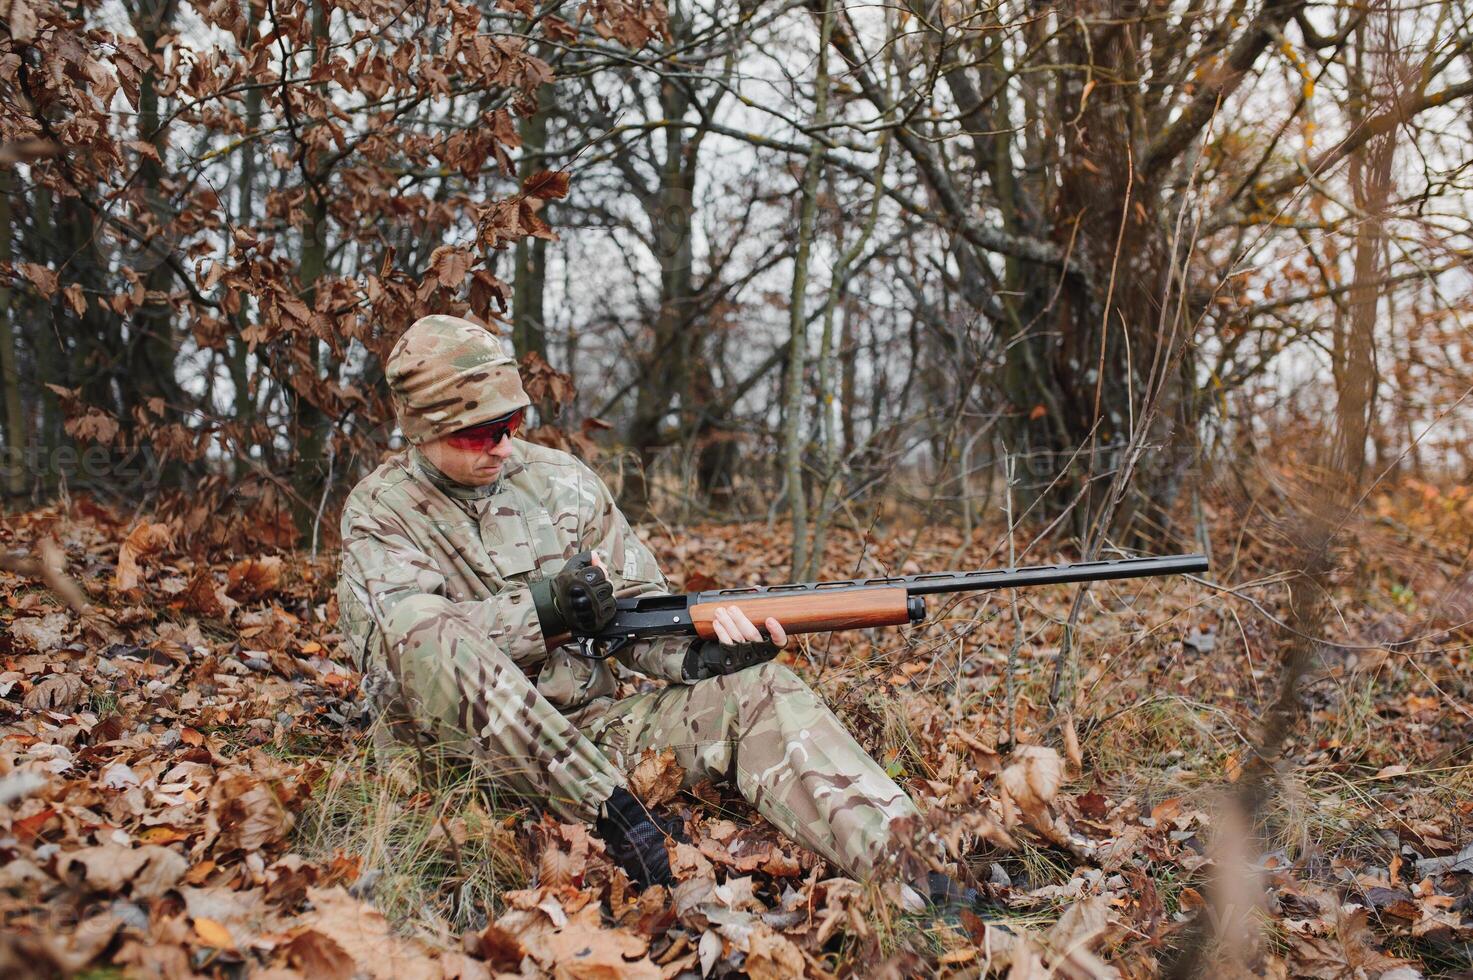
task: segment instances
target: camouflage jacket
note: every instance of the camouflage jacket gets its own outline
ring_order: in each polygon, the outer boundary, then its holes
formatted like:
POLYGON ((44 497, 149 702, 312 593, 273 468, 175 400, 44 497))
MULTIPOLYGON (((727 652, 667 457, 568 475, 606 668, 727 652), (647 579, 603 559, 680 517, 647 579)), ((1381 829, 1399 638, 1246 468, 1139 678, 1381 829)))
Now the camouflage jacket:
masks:
MULTIPOLYGON (((392 656, 381 639, 398 603, 412 595, 437 594, 454 603, 454 613, 468 617, 535 681, 539 692, 580 726, 603 712, 617 687, 613 666, 576 657, 566 645, 549 653, 527 586, 558 571, 569 557, 584 550, 599 551, 621 597, 668 590, 652 553, 635 535, 602 482, 584 463, 563 452, 515 439, 514 452, 494 485, 474 489, 449 481, 415 449, 389 459, 352 490, 341 518, 342 564, 338 587, 341 633, 363 676, 371 709, 390 710, 400 701, 392 656)), ((688 639, 631 645, 617 657, 623 665, 651 676, 679 682, 688 639)))

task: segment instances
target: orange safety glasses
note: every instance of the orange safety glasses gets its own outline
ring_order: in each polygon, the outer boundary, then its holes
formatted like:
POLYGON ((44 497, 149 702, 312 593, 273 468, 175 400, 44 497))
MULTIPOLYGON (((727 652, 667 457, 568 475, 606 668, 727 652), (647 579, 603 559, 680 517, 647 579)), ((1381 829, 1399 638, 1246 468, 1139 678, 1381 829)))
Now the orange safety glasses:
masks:
POLYGON ((461 450, 476 451, 486 451, 496 446, 507 436, 515 435, 520 428, 524 419, 525 409, 518 409, 507 415, 477 425, 454 431, 445 436, 447 443, 454 448, 461 450))

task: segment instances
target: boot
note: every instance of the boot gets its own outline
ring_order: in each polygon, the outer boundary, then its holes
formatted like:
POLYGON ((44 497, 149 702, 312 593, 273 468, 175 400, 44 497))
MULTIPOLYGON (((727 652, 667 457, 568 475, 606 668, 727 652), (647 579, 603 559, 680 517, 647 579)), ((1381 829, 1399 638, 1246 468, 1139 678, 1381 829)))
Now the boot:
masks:
POLYGON ((683 825, 678 817, 656 818, 626 788, 618 787, 604 804, 595 825, 598 833, 607 846, 609 856, 626 871, 632 881, 642 888, 657 884, 669 887, 675 883, 670 870, 666 841, 672 838, 683 842, 685 838, 683 825))
POLYGON ((984 895, 978 889, 966 886, 944 874, 932 871, 927 874, 928 906, 932 913, 953 924, 959 923, 962 910, 970 911, 985 921, 991 922, 1004 931, 1011 933, 1010 929, 998 924, 1003 906, 984 895))

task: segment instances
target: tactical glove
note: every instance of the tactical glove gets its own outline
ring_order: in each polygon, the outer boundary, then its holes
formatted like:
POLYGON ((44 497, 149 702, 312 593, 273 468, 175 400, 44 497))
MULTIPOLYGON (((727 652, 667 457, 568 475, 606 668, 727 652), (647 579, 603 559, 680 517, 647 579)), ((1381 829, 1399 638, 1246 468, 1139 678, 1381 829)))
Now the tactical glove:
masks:
POLYGON ((713 640, 697 640, 690 645, 683 661, 682 672, 685 680, 691 682, 736 672, 773 659, 781 649, 769 641, 756 641, 727 645, 723 645, 713 640))
POLYGON ((642 887, 657 884, 669 887, 674 884, 666 844, 668 838, 684 841, 683 823, 676 817, 656 818, 625 788, 618 786, 604 804, 596 823, 597 831, 607 846, 609 856, 622 867, 633 881, 642 887))
POLYGON ((570 632, 576 635, 589 635, 599 632, 613 620, 617 610, 612 584, 603 570, 593 565, 591 553, 583 552, 576 555, 556 574, 532 585, 531 590, 536 612, 544 635, 548 637, 561 636, 570 632))

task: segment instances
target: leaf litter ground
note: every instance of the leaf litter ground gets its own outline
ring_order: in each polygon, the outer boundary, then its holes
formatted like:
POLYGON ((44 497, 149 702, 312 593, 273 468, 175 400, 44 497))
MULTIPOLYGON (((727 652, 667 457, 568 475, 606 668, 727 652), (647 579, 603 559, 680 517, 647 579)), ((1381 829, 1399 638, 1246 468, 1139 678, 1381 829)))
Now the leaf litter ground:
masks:
MULTIPOLYGON (((926 828, 948 842, 957 872, 999 905, 1002 922, 906 912, 897 889, 852 883, 774 833, 738 797, 707 783, 685 793, 671 757, 648 754, 632 777, 638 790, 684 815, 691 839, 672 853, 678 887, 635 893, 588 827, 560 824, 495 791, 495 779, 422 753, 374 753, 355 700, 357 676, 337 650, 332 561, 259 546, 272 535, 201 536, 187 518, 125 519, 86 500, 5 518, 0 539, 7 552, 57 555, 93 606, 82 616, 34 579, 0 573, 0 972, 7 976, 118 972, 151 976, 612 977, 860 975, 1156 976, 1227 870, 1245 894, 1253 932, 1223 974, 1396 979, 1468 972, 1473 934, 1473 718, 1468 650, 1473 581, 1459 559, 1425 543, 1473 540, 1473 498, 1413 483, 1371 501, 1349 547, 1334 626, 1300 695, 1304 712, 1254 842, 1226 850, 1228 797, 1275 686, 1284 593, 1271 548, 1223 508, 1212 586, 1182 578, 1096 585, 1085 604, 1060 713, 1047 705, 1072 590, 1060 587, 1005 594, 934 601, 925 627, 808 637, 789 658, 928 812, 926 828)), ((782 580, 781 527, 706 525, 646 532, 677 588, 782 580)), ((953 529, 834 534, 825 566, 836 577, 998 564, 996 532, 965 540, 953 529)))

